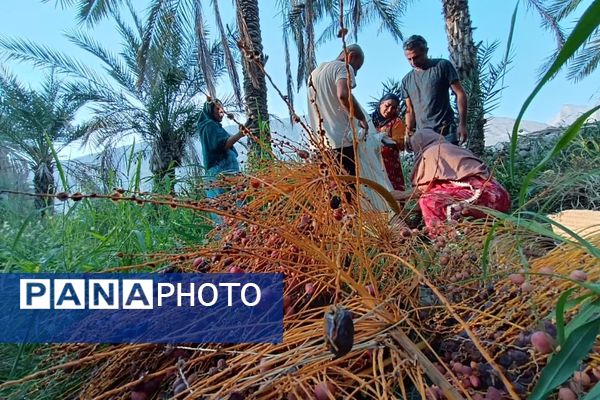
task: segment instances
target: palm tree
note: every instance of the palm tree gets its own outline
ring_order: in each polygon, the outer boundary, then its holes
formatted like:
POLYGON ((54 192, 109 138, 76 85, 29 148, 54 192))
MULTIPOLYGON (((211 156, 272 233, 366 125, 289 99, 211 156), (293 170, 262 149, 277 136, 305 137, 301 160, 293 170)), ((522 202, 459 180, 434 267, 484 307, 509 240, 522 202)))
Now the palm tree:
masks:
MULTIPOLYGON (((260 159, 264 150, 270 148, 270 135, 268 125, 267 91, 264 72, 254 61, 264 62, 259 15, 258 0, 236 0, 237 16, 237 26, 239 34, 239 43, 248 53, 242 64, 245 109, 249 122, 247 126, 253 135, 261 139, 262 145, 254 142, 250 147, 260 159)), ((208 40, 201 0, 174 1, 170 0, 153 0, 150 6, 150 13, 144 34, 139 60, 144 63, 147 49, 151 40, 161 36, 160 27, 155 18, 163 10, 169 10, 178 17, 194 16, 198 50, 198 65, 203 74, 207 89, 211 96, 215 96, 215 82, 209 56, 207 41, 208 40)), ((77 4, 79 17, 82 22, 93 24, 110 14, 115 12, 123 2, 132 10, 130 0, 101 1, 97 0, 61 0, 60 4, 67 7, 77 4)), ((229 49, 229 39, 225 33, 219 9, 218 0, 212 0, 216 24, 219 30, 222 53, 238 105, 241 105, 241 96, 238 77, 234 58, 229 49)))
MULTIPOLYGON (((151 10, 147 24, 143 25, 133 10, 131 12, 135 27, 128 26, 115 11, 113 15, 124 44, 118 55, 106 49, 89 35, 82 33, 68 35, 71 41, 95 56, 103 63, 107 76, 101 75, 68 56, 29 42, 18 40, 1 40, 0 45, 9 58, 32 62, 38 66, 53 67, 75 79, 68 86, 71 96, 82 101, 92 101, 94 105, 93 129, 89 131, 86 140, 94 140, 97 145, 110 146, 126 135, 139 134, 151 147, 150 168, 158 183, 167 178, 173 183, 175 176, 175 168, 182 165, 182 161, 186 156, 194 163, 198 163, 191 141, 200 107, 197 95, 205 91, 206 81, 198 65, 198 48, 193 22, 189 22, 181 15, 176 15, 169 7, 151 10), (149 23, 157 23, 160 33, 149 40, 145 40, 149 23), (139 55, 144 54, 143 62, 139 55)), ((208 49, 212 69, 217 77, 224 71, 220 44, 216 43, 208 49)))
MULTIPOLYGON (((39 194, 51 194, 56 192, 56 186, 54 177, 55 161, 54 151, 60 151, 63 147, 80 138, 87 132, 90 127, 86 124, 78 126, 74 124, 76 113, 87 103, 87 99, 75 98, 71 97, 65 83, 57 79, 54 71, 49 74, 40 91, 25 88, 15 77, 4 71, 0 77, 0 105, 4 116, 0 130, 0 139, 6 147, 16 154, 18 158, 25 160, 34 177, 34 191, 39 194)), ((52 204, 52 197, 37 197, 35 203, 36 208, 41 209, 52 204)))
POLYGON ((474 42, 472 32, 473 30, 469 12, 468 0, 442 0, 443 14, 444 14, 450 59, 456 68, 460 79, 469 88, 468 95, 469 134, 468 147, 477 155, 483 154, 484 146, 484 137, 485 117, 483 107, 479 68, 477 54, 477 47, 474 42))

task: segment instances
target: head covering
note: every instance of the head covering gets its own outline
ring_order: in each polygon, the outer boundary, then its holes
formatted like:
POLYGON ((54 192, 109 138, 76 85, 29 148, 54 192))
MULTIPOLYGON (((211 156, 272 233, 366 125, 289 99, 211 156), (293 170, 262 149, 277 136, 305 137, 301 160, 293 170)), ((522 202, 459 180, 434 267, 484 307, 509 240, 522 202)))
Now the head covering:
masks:
POLYGON ((380 110, 381 103, 387 100, 395 100, 400 106, 401 100, 397 95, 392 93, 388 93, 383 96, 379 101, 374 112, 371 115, 372 121, 375 127, 378 128, 388 123, 392 119, 390 118, 387 119, 381 115, 380 110))
POLYGON ((204 103, 203 108, 200 114, 198 121, 198 125, 197 127, 199 131, 203 129, 212 122, 214 122, 220 125, 220 122, 215 119, 214 115, 214 111, 217 104, 221 104, 219 100, 215 99, 216 100, 209 100, 204 103))
POLYGON ((440 135, 436 132, 430 129, 419 129, 411 136, 409 140, 411 147, 415 154, 415 163, 411 179, 414 186, 426 185, 435 180, 450 180, 455 181, 472 176, 477 176, 487 179, 490 175, 489 169, 483 162, 467 149, 454 145, 448 142, 440 135))
POLYGON ((215 108, 220 102, 216 100, 210 100, 205 103, 198 119, 197 127, 197 131, 202 150, 202 157, 204 165, 207 170, 212 168, 228 157, 235 159, 237 156, 237 152, 234 147, 227 149, 224 148, 225 144, 229 138, 229 134, 225 131, 220 122, 215 119, 214 112, 215 108))

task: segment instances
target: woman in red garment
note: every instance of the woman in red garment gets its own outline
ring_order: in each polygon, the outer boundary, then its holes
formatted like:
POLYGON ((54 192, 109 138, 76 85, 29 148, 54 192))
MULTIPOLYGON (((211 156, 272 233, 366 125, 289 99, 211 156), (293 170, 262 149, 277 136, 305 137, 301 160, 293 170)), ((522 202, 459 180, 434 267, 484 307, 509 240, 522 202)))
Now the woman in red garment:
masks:
POLYGON ((404 150, 404 140, 405 126, 399 115, 399 109, 400 101, 399 97, 393 94, 386 94, 379 102, 377 108, 371 115, 373 123, 378 132, 385 132, 389 138, 393 140, 396 144, 387 144, 382 147, 382 157, 388 177, 392 185, 395 190, 404 190, 405 186, 400 157, 400 151, 404 150))
POLYGON ((419 204, 425 224, 435 236, 435 227, 441 222, 467 216, 482 218, 486 215, 483 211, 469 206, 481 206, 503 212, 509 212, 511 203, 509 194, 503 186, 492 178, 489 168, 468 150, 448 142, 441 135, 430 129, 420 129, 408 139, 408 146, 415 154, 415 164, 411 179, 414 190, 404 191, 396 191, 392 193, 397 200, 404 200, 412 196, 419 196, 419 204))

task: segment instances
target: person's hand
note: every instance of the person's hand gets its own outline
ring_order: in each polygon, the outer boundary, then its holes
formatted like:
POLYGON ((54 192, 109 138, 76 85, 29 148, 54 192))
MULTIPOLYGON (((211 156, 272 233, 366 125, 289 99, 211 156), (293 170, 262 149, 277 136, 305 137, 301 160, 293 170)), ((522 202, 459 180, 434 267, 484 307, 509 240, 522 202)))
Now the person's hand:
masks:
POLYGON ((395 148, 397 147, 397 143, 392 139, 387 136, 383 136, 385 137, 382 137, 381 141, 383 145, 395 148))
POLYGON ((369 128, 367 120, 366 119, 364 120, 359 120, 359 125, 361 129, 361 135, 358 136, 361 138, 361 139, 366 141, 368 132, 368 128, 369 128))
POLYGON ((459 125, 457 132, 459 141, 459 145, 466 143, 468 134, 466 125, 461 125, 463 124, 459 125))
POLYGON ((368 127, 369 128, 367 120, 366 119, 364 120, 359 120, 359 125, 363 130, 368 131, 368 127))

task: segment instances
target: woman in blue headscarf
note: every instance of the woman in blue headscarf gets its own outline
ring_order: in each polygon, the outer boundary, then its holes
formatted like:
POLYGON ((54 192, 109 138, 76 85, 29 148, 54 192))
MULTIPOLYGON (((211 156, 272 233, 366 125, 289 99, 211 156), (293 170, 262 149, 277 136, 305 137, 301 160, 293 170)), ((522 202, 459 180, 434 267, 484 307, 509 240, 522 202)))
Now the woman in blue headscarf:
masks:
MULTIPOLYGON (((229 135, 221 125, 225 113, 221 102, 215 99, 207 101, 204 105, 198 123, 197 130, 202 148, 202 154, 203 162, 206 172, 206 180, 210 182, 215 181, 220 174, 233 174, 239 172, 240 168, 237 159, 238 154, 233 145, 244 136, 241 131, 234 135, 229 135)), ((213 198, 226 191, 222 188, 214 188, 207 191, 207 197, 213 198)))

